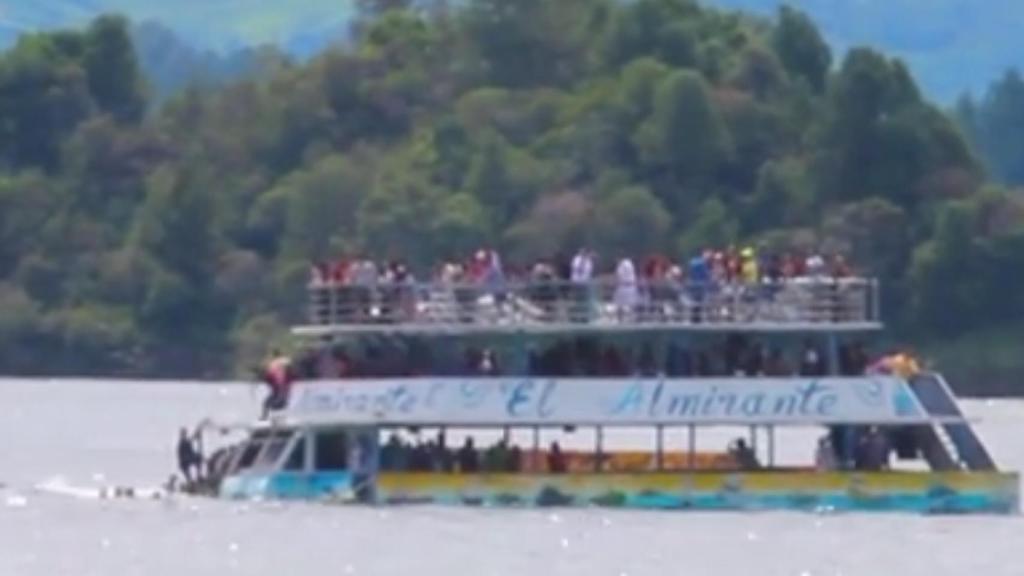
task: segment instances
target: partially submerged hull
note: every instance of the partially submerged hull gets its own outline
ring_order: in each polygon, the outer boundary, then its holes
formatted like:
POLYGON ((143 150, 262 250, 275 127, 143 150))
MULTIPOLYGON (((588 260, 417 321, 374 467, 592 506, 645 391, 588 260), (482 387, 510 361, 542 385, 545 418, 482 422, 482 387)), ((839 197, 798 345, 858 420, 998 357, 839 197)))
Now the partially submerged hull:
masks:
MULTIPOLYGON (((381 473, 372 489, 359 494, 363 502, 387 505, 423 504, 500 507, 590 506, 631 509, 700 510, 876 511, 950 514, 959 513, 1014 514, 1019 511, 1019 479, 1016 473, 986 472, 889 472, 869 473, 855 472, 817 473, 799 471, 787 472, 735 473, 731 472, 602 474, 492 474, 470 475, 439 473, 381 473)), ((350 474, 338 474, 321 478, 276 474, 265 477, 227 478, 222 488, 223 496, 320 500, 326 499, 358 500, 350 474)))

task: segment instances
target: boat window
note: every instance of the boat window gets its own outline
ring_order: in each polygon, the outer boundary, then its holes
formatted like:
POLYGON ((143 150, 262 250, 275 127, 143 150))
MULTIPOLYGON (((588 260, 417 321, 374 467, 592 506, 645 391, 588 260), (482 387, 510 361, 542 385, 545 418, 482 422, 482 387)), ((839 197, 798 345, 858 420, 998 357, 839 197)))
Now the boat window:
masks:
POLYGON ((265 446, 254 466, 257 468, 273 468, 285 450, 292 435, 290 431, 275 432, 265 443, 265 446))
POLYGON ((348 445, 345 430, 323 432, 317 434, 315 446, 315 467, 316 471, 335 470, 347 470, 348 445))
POLYGON ((306 453, 306 440, 305 436, 300 436, 294 444, 291 452, 284 466, 284 469, 290 471, 301 471, 305 469, 306 453))
POLYGON ((245 444, 237 468, 239 471, 248 469, 253 465, 264 444, 263 440, 258 440, 254 438, 245 444))

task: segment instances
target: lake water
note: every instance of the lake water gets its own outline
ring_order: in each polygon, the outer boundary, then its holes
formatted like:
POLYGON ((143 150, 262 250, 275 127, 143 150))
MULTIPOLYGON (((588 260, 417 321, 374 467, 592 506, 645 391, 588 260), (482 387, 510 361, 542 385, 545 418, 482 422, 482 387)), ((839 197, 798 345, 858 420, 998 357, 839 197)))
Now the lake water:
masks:
MULTIPOLYGON (((167 477, 173 461, 173 444, 178 427, 211 415, 226 420, 243 420, 257 412, 262 392, 248 386, 208 384, 1 380, 0 385, 0 481, 7 485, 0 492, 0 576, 68 576, 343 575, 628 575, 847 576, 1024 575, 1024 519, 1020 517, 922 517, 898 515, 818 515, 791 513, 717 514, 588 510, 507 511, 431 508, 373 509, 301 504, 247 504, 190 499, 159 501, 99 501, 51 494, 35 488, 43 484, 155 486, 167 477)), ((1011 469, 1024 469, 1024 444, 1020 443, 1024 401, 967 401, 968 415, 984 419, 979 429, 1000 464, 1011 469)), ((809 452, 814 436, 780 439, 783 460, 809 452)))

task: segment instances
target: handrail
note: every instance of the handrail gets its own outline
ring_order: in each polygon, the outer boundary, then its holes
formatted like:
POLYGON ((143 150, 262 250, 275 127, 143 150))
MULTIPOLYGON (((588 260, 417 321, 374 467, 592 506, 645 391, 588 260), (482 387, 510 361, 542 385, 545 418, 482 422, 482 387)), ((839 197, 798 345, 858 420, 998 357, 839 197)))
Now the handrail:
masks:
POLYGON ((811 277, 753 283, 689 283, 641 280, 633 285, 601 280, 585 283, 557 281, 454 283, 449 282, 352 284, 320 283, 310 284, 308 319, 311 326, 490 326, 523 327, 565 324, 600 326, 734 325, 765 323, 788 325, 821 324, 835 326, 878 323, 878 284, 874 279, 811 277))

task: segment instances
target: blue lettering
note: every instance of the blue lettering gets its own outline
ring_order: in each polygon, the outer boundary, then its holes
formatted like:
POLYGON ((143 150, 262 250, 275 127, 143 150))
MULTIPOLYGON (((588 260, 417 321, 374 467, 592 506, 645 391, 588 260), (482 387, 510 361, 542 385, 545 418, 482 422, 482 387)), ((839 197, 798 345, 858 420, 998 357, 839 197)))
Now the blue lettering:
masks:
POLYGON ((444 389, 445 383, 441 381, 432 382, 424 400, 424 404, 428 407, 432 407, 434 404, 436 396, 444 389))
POLYGON ((392 403, 393 409, 406 415, 412 411, 416 404, 417 397, 408 390, 406 386, 402 385, 395 388, 392 393, 392 403))
POLYGON ((835 408, 838 402, 838 398, 837 395, 831 393, 823 396, 819 399, 817 407, 817 413, 824 416, 832 416, 835 408))
POLYGON ((653 389, 649 405, 648 412, 648 417, 656 417, 658 410, 661 396, 662 396, 664 385, 664 379, 659 379, 653 389))
POLYGON ((760 416, 763 412, 765 397, 763 393, 756 393, 743 399, 741 403, 741 412, 747 416, 760 416))
POLYGON ((792 395, 786 395, 778 397, 774 404, 774 409, 773 411, 775 415, 784 416, 791 416, 796 411, 797 405, 797 397, 792 395))
POLYGON ((525 380, 516 385, 509 396, 506 406, 506 412, 509 416, 516 417, 520 417, 520 408, 524 405, 529 403, 531 399, 531 393, 533 390, 533 381, 525 380))
POLYGON ((638 382, 634 382, 626 390, 618 402, 611 411, 611 415, 620 415, 624 413, 635 413, 641 409, 643 404, 643 391, 642 384, 638 382))
POLYGON ((725 394, 715 398, 719 403, 723 405, 723 415, 730 416, 733 414, 737 398, 735 394, 725 394))
POLYGON ((815 396, 828 390, 826 386, 821 385, 818 381, 814 380, 804 386, 797 388, 797 395, 799 399, 799 413, 802 415, 815 414, 810 405, 815 398, 815 396))
POLYGON ((703 402, 701 413, 704 416, 710 416, 714 405, 715 398, 718 392, 717 386, 712 386, 710 392, 703 402))
POLYGON ((541 418, 549 418, 554 412, 554 408, 550 404, 554 392, 557 387, 557 382, 554 380, 548 380, 545 384, 540 397, 538 408, 538 416, 541 418))
POLYGON ((679 417, 688 416, 695 416, 698 410, 700 403, 700 394, 677 394, 672 397, 669 403, 668 410, 668 415, 679 417))

